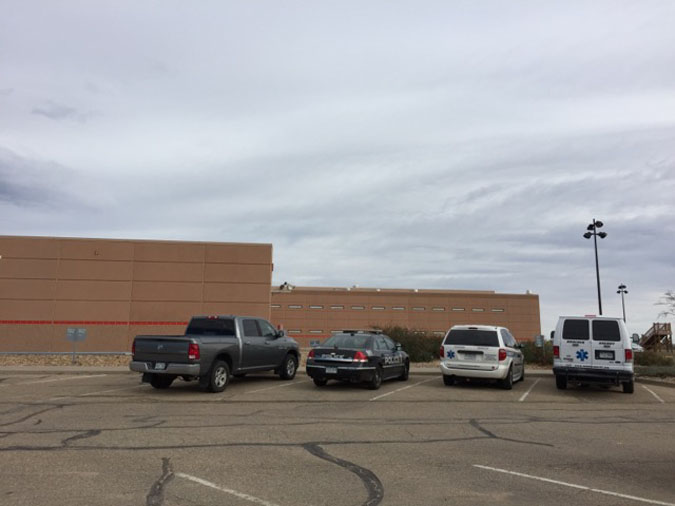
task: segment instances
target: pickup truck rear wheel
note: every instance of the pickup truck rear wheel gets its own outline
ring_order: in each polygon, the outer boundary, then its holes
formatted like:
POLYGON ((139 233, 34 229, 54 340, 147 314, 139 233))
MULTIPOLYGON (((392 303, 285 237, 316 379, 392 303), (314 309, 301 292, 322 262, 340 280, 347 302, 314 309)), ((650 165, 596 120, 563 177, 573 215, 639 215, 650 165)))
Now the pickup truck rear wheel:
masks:
POLYGON ((297 370, 297 360, 294 355, 289 353, 285 357, 281 365, 279 374, 280 378, 286 380, 290 380, 294 378, 297 370))
POLYGON ((153 374, 150 380, 150 384, 157 389, 166 389, 170 387, 176 376, 169 375, 157 374, 153 374))
POLYGON ((208 389, 212 392, 222 392, 228 385, 230 378, 230 372, 228 364, 224 361, 216 360, 213 364, 209 376, 209 380, 208 389))

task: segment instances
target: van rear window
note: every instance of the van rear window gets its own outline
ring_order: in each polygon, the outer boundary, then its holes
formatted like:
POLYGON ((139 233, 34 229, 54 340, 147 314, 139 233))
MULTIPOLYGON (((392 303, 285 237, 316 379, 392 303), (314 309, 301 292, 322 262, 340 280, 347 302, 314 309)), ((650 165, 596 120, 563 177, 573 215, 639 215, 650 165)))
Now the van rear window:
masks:
POLYGON ((193 318, 190 322, 185 334, 201 335, 236 336, 235 331, 234 320, 230 319, 212 318, 193 318))
POLYGON ((444 343, 446 345, 465 345, 482 346, 499 347, 499 342, 497 333, 494 331, 457 329, 455 330, 451 330, 446 337, 444 343))
POLYGON ((621 336, 618 323, 617 321, 599 320, 595 320, 592 322, 593 336, 593 341, 613 341, 617 342, 621 340, 621 336))
POLYGON ((564 321, 562 338, 569 340, 589 340, 589 324, 588 320, 576 319, 569 319, 564 321))

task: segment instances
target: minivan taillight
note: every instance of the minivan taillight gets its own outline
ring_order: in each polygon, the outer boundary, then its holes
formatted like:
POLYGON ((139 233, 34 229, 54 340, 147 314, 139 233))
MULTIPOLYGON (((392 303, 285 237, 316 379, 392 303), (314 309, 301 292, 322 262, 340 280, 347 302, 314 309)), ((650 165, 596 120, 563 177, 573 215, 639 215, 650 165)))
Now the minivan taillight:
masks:
POLYGON ((553 346, 553 354, 554 358, 560 358, 560 347, 558 346, 553 346))
POLYGON ((445 359, 445 350, 443 345, 440 346, 439 354, 439 358, 443 359, 444 357, 445 359))
POLYGON ((191 360, 199 360, 200 356, 200 354, 199 345, 195 343, 189 343, 188 354, 188 359, 191 360))
POLYGON ((311 350, 310 350, 307 356, 308 360, 310 358, 314 358, 315 356, 315 350, 313 349, 311 350))
POLYGON ((367 355, 360 351, 356 351, 354 355, 353 360, 355 362, 366 362, 369 360, 368 359, 367 355))
POLYGON ((499 361, 503 361, 506 360, 507 356, 507 353, 505 349, 501 349, 500 347, 498 358, 499 356, 499 361))
POLYGON ((633 360, 633 353, 632 349, 626 349, 624 350, 625 354, 625 361, 628 362, 632 362, 633 360))

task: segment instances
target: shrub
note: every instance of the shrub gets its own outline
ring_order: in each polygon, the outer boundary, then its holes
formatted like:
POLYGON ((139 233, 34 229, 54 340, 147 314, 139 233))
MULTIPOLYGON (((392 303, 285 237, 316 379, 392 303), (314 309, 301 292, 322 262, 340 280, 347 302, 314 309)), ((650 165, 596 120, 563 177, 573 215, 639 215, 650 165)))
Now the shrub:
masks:
POLYGON ((545 342, 543 348, 536 347, 534 341, 526 341, 522 342, 523 346, 522 350, 526 364, 551 365, 553 364, 553 349, 552 342, 550 341, 545 342))
POLYGON ((412 329, 399 326, 385 326, 381 328, 382 332, 401 345, 403 349, 409 356, 411 362, 429 362, 438 358, 439 350, 443 338, 440 336, 430 336, 425 333, 420 333, 412 329))
POLYGON ((635 365, 646 366, 670 366, 675 365, 675 362, 672 354, 666 353, 661 353, 654 351, 644 351, 642 352, 634 353, 634 361, 635 365))

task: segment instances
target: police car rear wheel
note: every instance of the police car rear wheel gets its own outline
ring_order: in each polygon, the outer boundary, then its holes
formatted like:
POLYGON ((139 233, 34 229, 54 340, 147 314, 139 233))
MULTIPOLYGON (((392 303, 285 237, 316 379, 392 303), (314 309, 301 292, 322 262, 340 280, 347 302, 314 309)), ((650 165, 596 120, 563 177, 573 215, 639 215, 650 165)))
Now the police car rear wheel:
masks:
POLYGON ((409 377, 409 363, 407 360, 404 366, 404 371, 398 379, 402 381, 407 381, 409 377))
POLYGON ((376 390, 380 388, 382 381, 382 370, 380 366, 377 366, 373 374, 373 376, 371 380, 368 384, 368 388, 372 390, 376 390))

